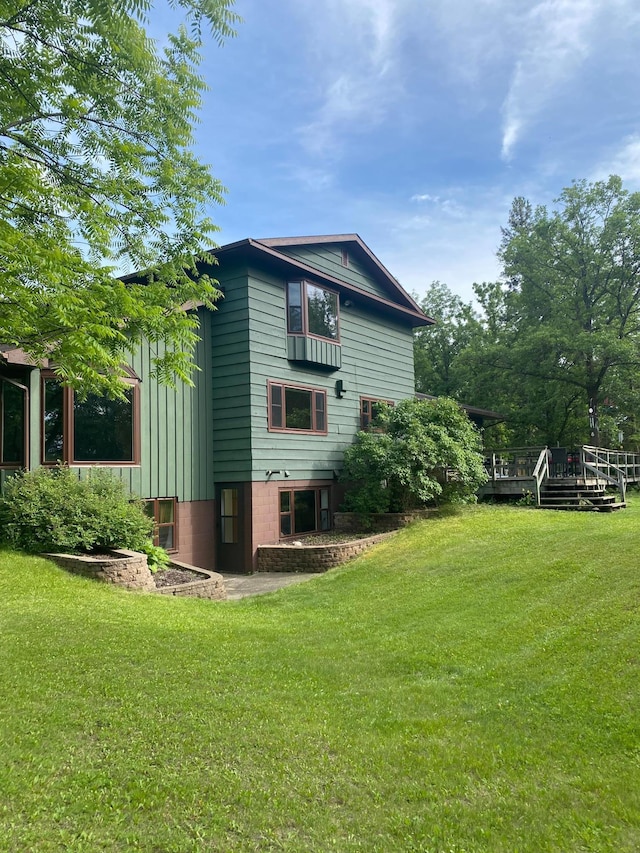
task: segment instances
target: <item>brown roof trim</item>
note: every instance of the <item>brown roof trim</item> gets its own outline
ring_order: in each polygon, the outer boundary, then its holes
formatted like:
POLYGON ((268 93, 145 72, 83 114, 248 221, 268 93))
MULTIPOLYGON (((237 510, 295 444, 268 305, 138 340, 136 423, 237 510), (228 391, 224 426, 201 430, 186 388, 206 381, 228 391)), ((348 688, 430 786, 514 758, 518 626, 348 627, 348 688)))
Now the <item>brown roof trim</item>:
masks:
MULTIPOLYGON (((214 251, 216 256, 244 248, 259 252, 306 274, 316 280, 320 279, 344 292, 351 294, 379 307, 412 319, 412 326, 431 325, 436 322, 424 314, 417 304, 400 286, 390 274, 386 273, 391 282, 402 293, 398 293, 410 304, 406 306, 378 296, 341 279, 337 278, 314 267, 281 252, 267 245, 265 241, 248 238, 224 246, 214 251)), ((335 242, 335 238, 325 238, 325 242, 335 242)), ((291 244, 283 241, 283 246, 291 244)), ((384 270, 378 261, 378 266, 384 270)))

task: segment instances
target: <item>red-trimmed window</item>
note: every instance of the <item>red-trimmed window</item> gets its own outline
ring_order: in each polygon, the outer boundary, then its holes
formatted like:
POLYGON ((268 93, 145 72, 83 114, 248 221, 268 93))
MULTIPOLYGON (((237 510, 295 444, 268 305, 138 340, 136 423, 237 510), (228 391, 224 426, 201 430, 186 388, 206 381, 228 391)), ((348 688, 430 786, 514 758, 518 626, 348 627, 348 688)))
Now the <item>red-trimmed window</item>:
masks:
POLYGON ((269 429, 273 431, 308 432, 319 434, 327 434, 327 395, 325 390, 317 389, 304 386, 290 385, 269 381, 268 386, 269 416, 269 429))
POLYGON ((287 283, 287 327, 290 334, 308 335, 322 338, 337 342, 339 338, 339 298, 336 292, 307 281, 296 281, 287 283))
POLYGON ((285 537, 329 530, 331 526, 330 499, 330 489, 326 488, 281 490, 279 495, 280 507, 280 536, 285 537))
POLYGON ((168 551, 176 551, 178 547, 177 498, 157 498, 145 500, 145 513, 154 520, 154 544, 162 547, 168 551))
POLYGON ((44 374, 42 380, 42 464, 53 464, 61 460, 70 464, 115 465, 126 465, 139 464, 140 457, 139 390, 137 380, 123 380, 126 386, 124 399, 113 400, 92 393, 82 400, 69 388, 62 385, 58 378, 51 374, 44 374))
POLYGON ((376 417, 377 413, 376 409, 378 404, 385 403, 392 406, 394 405, 393 401, 383 400, 379 398, 361 397, 360 400, 360 419, 361 429, 364 430, 368 429, 372 420, 376 417))

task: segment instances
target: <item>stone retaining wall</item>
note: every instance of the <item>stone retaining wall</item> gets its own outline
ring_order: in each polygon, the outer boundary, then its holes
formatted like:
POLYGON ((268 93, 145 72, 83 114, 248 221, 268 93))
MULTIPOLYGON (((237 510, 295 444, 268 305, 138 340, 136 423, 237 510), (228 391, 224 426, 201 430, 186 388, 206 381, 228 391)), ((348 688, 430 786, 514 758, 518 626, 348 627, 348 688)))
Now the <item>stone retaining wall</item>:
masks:
POLYGON ((350 560, 356 557, 367 549, 393 535, 392 531, 348 542, 319 545, 274 545, 258 547, 257 572, 298 572, 321 573, 350 560))
POLYGON ((102 582, 119 585, 129 589, 151 591, 155 590, 155 584, 151 573, 148 567, 146 555, 136 552, 123 549, 113 549, 111 557, 95 557, 83 555, 51 554, 46 555, 58 565, 72 573, 95 579, 102 582))
POLYGON ((46 556, 62 568, 72 573, 131 589, 142 590, 167 595, 203 598, 213 600, 226 600, 227 596, 222 575, 173 560, 169 565, 181 569, 186 569, 201 576, 192 582, 157 589, 152 574, 148 567, 146 554, 120 549, 113 549, 111 557, 96 557, 87 555, 47 554, 46 556))
POLYGON ((192 582, 154 589, 158 594, 201 598, 212 600, 227 600, 227 594, 222 575, 205 569, 195 567, 185 563, 173 560, 169 563, 169 568, 173 567, 181 569, 185 569, 202 576, 201 580, 197 579, 192 582))
POLYGON ((422 520, 438 514, 439 510, 434 508, 410 511, 402 513, 378 513, 365 515, 353 512, 338 512, 334 514, 334 525, 336 532, 343 533, 361 532, 368 529, 375 533, 400 529, 417 520, 422 520))

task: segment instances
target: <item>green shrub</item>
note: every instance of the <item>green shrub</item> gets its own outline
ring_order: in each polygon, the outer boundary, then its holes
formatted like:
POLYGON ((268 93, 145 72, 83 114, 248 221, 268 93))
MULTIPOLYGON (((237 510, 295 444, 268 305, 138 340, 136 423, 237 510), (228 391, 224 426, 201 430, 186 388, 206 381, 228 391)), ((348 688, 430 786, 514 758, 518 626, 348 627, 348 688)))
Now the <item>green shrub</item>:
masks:
POLYGON ((65 466, 58 466, 52 469, 43 468, 17 475, 6 483, 4 495, 0 499, 0 534, 7 543, 15 548, 31 552, 65 551, 70 552, 117 548, 143 550, 150 540, 154 522, 144 512, 143 502, 129 493, 122 482, 105 469, 92 469, 83 478, 65 466))
POLYGON ((360 431, 355 441, 345 452, 342 479, 349 484, 343 505, 345 509, 362 513, 406 511, 430 504, 458 503, 474 500, 476 491, 486 480, 480 434, 456 402, 445 397, 434 400, 404 400, 394 407, 378 403, 376 420, 372 423, 374 431, 360 431))

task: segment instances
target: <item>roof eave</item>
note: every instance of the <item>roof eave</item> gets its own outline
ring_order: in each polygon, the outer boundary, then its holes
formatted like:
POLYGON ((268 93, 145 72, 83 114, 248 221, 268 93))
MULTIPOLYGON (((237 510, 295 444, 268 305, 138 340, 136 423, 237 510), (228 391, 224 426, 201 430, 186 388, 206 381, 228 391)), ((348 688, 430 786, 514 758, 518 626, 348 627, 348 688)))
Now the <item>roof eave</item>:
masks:
MULTIPOLYGON (((409 297, 410 305, 403 305, 378 296, 341 279, 335 277, 288 255, 267 244, 264 240, 248 239, 225 245, 214 253, 218 256, 243 249, 253 251, 263 256, 267 256, 280 263, 288 266, 317 280, 321 280, 340 291, 362 299, 370 305, 399 315, 407 319, 411 318, 411 323, 413 327, 431 325, 436 322, 425 315, 417 304, 409 297)), ((335 238, 327 238, 325 242, 335 242, 335 238)), ((278 242, 280 238, 275 238, 270 242, 278 242)), ((282 245, 291 245, 286 242, 282 245)))
POLYGON ((419 305, 382 263, 357 233, 347 234, 304 236, 285 238, 262 238, 256 241, 274 248, 288 246, 299 246, 334 243, 355 243, 379 272, 407 303, 411 307, 418 312, 422 313, 419 305))

